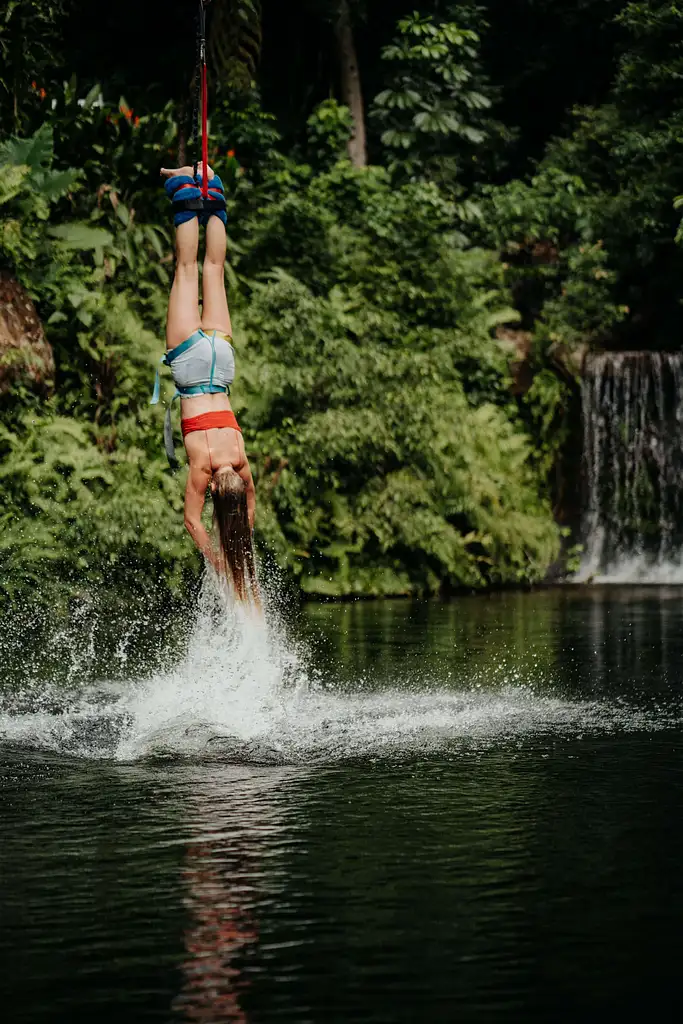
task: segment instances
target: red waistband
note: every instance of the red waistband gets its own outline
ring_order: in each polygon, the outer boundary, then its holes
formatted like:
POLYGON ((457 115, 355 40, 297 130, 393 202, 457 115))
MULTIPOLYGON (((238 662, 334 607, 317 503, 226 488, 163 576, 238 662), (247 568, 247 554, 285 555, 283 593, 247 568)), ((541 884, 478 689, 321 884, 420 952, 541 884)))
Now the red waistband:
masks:
POLYGON ((182 419, 181 424, 182 433, 183 437, 192 432, 218 428, 230 428, 241 431, 235 416, 233 412, 228 410, 218 410, 204 413, 195 417, 190 417, 182 419))

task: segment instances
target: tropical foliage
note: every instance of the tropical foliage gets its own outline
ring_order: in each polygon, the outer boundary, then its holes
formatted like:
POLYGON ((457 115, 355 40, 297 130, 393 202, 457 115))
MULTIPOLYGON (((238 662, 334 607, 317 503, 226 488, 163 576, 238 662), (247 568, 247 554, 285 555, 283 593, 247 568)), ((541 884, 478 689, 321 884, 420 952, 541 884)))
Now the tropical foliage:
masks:
MULTIPOLYGON (((270 0, 213 0, 209 20, 212 159, 227 185, 230 221, 228 273, 239 353, 234 401, 248 442, 259 494, 258 543, 309 594, 332 596, 432 592, 539 580, 559 553, 564 449, 572 434, 578 369, 585 349, 598 345, 679 346, 681 255, 675 201, 683 187, 680 39, 683 8, 657 2, 580 4, 580 17, 561 18, 555 4, 518 0, 514 9, 491 0, 480 9, 422 1, 413 12, 393 3, 381 14, 363 3, 344 3, 345 48, 337 49, 337 0, 303 0, 285 10, 270 0), (345 154, 362 112, 360 80, 368 105, 369 168, 353 167, 345 154), (361 26, 360 70, 343 67, 347 89, 357 89, 352 112, 339 102, 337 61, 349 61, 348 32, 361 26), (569 76, 560 74, 567 46, 593 46, 599 58, 569 76), (515 30, 530 61, 522 70, 510 57, 515 30)), ((172 270, 169 211, 157 174, 187 141, 192 123, 194 39, 184 6, 171 4, 152 52, 112 48, 113 11, 84 26, 73 0, 12 0, 0 23, 0 270, 32 297, 56 360, 54 388, 18 379, 0 395, 0 576, 5 593, 17 595, 49 578, 71 587, 104 580, 157 579, 177 589, 201 568, 182 526, 182 481, 166 467, 160 441, 160 410, 148 406, 172 270)))
POLYGON ((392 155, 390 166, 394 170, 401 169, 409 175, 438 175, 454 181, 462 171, 462 164, 471 163, 487 135, 485 114, 492 104, 486 84, 477 81, 481 74, 478 64, 478 34, 454 21, 442 22, 415 12, 410 16, 399 21, 397 39, 382 51, 381 57, 392 68, 388 86, 375 97, 372 113, 382 128, 381 141, 392 155))

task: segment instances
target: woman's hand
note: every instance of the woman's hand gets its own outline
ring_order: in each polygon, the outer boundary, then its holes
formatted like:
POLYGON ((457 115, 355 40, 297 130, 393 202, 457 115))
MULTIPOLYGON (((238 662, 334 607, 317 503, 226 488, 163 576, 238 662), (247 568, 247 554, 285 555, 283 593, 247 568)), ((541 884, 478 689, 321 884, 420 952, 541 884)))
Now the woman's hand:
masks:
POLYGON ((211 545, 202 551, 202 553, 206 560, 212 567, 218 576, 224 575, 224 568, 222 565, 218 556, 211 545))

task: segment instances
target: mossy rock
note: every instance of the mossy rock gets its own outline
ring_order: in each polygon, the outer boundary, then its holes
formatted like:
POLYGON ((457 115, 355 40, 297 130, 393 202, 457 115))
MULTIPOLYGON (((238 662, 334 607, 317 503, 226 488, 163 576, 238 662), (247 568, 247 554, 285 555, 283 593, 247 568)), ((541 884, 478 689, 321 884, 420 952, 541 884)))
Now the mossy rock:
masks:
POLYGON ((46 337, 34 304, 26 290, 6 272, 0 271, 0 394, 4 394, 17 385, 29 386, 47 393, 53 389, 55 367, 53 351, 46 337))

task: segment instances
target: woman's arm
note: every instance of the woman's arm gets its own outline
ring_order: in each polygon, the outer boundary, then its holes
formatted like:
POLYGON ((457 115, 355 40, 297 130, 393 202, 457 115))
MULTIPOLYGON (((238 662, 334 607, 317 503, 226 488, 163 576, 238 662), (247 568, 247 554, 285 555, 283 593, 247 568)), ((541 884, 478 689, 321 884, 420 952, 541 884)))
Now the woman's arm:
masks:
POLYGON ((185 526, 202 555, 208 560, 216 571, 220 573, 220 563, 209 536, 201 521, 201 516, 205 501, 206 490, 211 478, 211 470, 191 465, 189 470, 185 495, 185 526))

